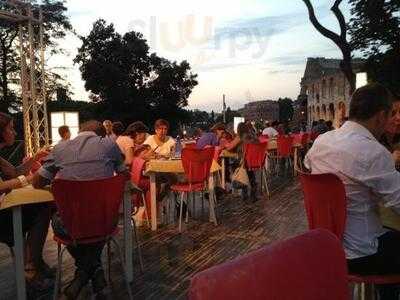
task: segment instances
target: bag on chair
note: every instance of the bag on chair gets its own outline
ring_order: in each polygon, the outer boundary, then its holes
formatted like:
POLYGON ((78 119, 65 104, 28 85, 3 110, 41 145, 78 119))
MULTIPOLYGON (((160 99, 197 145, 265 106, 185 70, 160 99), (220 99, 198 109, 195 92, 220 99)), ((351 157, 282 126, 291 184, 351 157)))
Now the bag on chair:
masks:
POLYGON ((247 171, 244 165, 244 159, 242 159, 239 166, 234 172, 231 177, 232 186, 237 189, 240 189, 246 186, 250 186, 250 183, 247 171))

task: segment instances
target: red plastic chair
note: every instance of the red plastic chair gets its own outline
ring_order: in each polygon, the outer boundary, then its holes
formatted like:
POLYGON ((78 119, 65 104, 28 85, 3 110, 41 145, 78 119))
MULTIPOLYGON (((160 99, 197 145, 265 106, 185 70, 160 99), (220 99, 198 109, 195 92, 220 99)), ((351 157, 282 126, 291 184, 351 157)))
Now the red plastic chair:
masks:
MULTIPOLYGON (((210 171, 215 151, 214 147, 209 148, 201 149, 188 149, 186 148, 182 149, 182 162, 186 177, 187 182, 175 184, 171 186, 171 190, 175 192, 181 193, 179 220, 179 230, 181 233, 181 228, 184 197, 186 195, 188 203, 189 198, 188 194, 192 192, 203 192, 208 188, 206 183, 210 175, 210 171)), ((210 208, 215 217, 214 204, 214 199, 210 198, 210 208)), ((186 214, 186 223, 188 220, 188 211, 186 214)))
POLYGON ((277 153, 279 158, 290 158, 293 152, 293 142, 294 138, 290 136, 286 136, 282 135, 277 137, 277 153))
POLYGON ((266 190, 268 198, 270 197, 270 194, 267 182, 267 176, 265 168, 265 161, 267 153, 268 142, 264 143, 248 143, 244 145, 244 158, 245 156, 246 169, 253 171, 260 171, 261 187, 261 192, 263 192, 263 187, 266 190))
POLYGON ((276 154, 274 153, 275 154, 268 153, 268 158, 271 159, 275 166, 275 172, 279 173, 278 172, 280 164, 279 163, 280 160, 284 160, 286 166, 286 162, 288 163, 289 167, 293 167, 292 160, 291 160, 293 153, 293 143, 294 137, 292 136, 279 135, 277 138, 277 147, 276 154))
POLYGON ((66 247, 61 249, 62 245, 88 244, 103 241, 107 243, 108 255, 108 263, 109 281, 110 279, 110 243, 113 243, 117 248, 124 271, 127 288, 130 298, 132 298, 131 288, 127 279, 127 274, 124 266, 120 248, 114 237, 118 231, 119 208, 123 198, 126 179, 123 175, 113 177, 99 180, 83 181, 77 181, 57 179, 52 183, 52 192, 55 199, 58 212, 65 228, 69 234, 70 240, 54 235, 54 239, 58 245, 58 257, 57 274, 55 292, 55 300, 58 294, 61 281, 61 273, 62 257, 66 247))
MULTIPOLYGON (((346 200, 346 194, 344 186, 341 180, 335 174, 322 174, 316 175, 301 173, 300 178, 303 190, 305 207, 308 221, 310 229, 323 228, 331 231, 342 241, 345 228, 347 207, 346 200)), ((373 285, 380 284, 400 284, 400 275, 363 276, 356 274, 348 274, 348 280, 361 288, 363 294, 365 290, 365 284, 369 284, 373 285)))
POLYGON ((146 217, 148 225, 150 226, 149 218, 151 218, 150 211, 150 181, 149 179, 143 176, 143 169, 144 171, 146 161, 138 157, 134 157, 132 161, 131 172, 131 180, 135 185, 141 189, 141 193, 133 194, 133 205, 135 209, 133 215, 134 216, 137 212, 139 208, 143 205, 145 209, 146 217))
POLYGON ((186 143, 184 146, 184 148, 189 149, 195 149, 196 147, 196 143, 186 143))
POLYGON ((346 276, 347 274, 345 256, 340 243, 334 235, 328 231, 320 229, 311 231, 299 236, 266 247, 220 265, 216 266, 197 274, 192 278, 189 293, 189 300, 223 300, 227 299, 234 300, 250 299, 255 300, 291 300, 296 299, 319 300, 349 300, 349 294, 346 276))
POLYGON ((260 135, 258 138, 259 142, 262 143, 267 143, 269 139, 269 136, 267 135, 260 135))
POLYGON ((301 137, 301 141, 300 142, 302 146, 302 147, 306 149, 308 146, 309 141, 310 137, 310 134, 308 133, 303 133, 301 137))
POLYGON ((321 133, 315 132, 311 132, 310 137, 310 139, 312 142, 316 140, 320 134, 321 133))

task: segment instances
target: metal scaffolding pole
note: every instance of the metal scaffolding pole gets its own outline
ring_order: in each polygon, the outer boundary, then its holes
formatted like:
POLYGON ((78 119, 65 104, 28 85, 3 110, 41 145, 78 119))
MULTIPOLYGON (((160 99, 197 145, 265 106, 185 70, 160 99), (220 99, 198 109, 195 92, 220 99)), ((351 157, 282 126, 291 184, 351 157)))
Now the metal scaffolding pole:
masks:
POLYGON ((43 38, 43 14, 40 8, 35 12, 31 4, 25 2, 14 0, 9 0, 5 2, 10 8, 10 11, 0 10, 0 18, 11 23, 10 26, 16 26, 19 30, 19 48, 21 60, 21 89, 23 108, 25 147, 26 154, 31 155, 37 152, 40 148, 49 144, 48 118, 47 114, 46 95, 45 68, 45 48, 43 38))

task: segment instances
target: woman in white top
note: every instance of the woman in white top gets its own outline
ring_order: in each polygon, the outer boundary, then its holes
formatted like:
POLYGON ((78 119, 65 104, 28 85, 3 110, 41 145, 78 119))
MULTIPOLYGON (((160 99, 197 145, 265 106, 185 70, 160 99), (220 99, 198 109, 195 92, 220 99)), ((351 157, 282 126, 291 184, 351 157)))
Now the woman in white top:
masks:
POLYGON ((159 156, 166 157, 170 157, 171 153, 175 150, 175 141, 172 137, 168 136, 169 124, 167 120, 160 119, 155 122, 155 134, 148 137, 144 143, 150 146, 153 151, 159 156))
POLYGON ((116 142, 125 158, 125 163, 126 165, 130 165, 132 163, 133 153, 134 142, 131 136, 125 131, 122 123, 120 122, 115 122, 114 121, 112 131, 116 134, 117 138, 116 137, 116 142))

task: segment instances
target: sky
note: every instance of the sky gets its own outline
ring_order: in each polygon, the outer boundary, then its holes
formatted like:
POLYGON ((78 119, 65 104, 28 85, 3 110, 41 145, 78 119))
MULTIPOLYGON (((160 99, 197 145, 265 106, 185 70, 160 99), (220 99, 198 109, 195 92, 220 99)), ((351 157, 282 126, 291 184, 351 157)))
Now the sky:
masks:
MULTIPOLYGON (((222 110, 222 98, 225 93, 227 106, 237 109, 250 101, 270 99, 274 100, 280 97, 297 98, 300 90, 299 83, 304 73, 307 57, 319 57, 340 58, 340 53, 335 45, 316 31, 308 20, 308 13, 302 0, 168 0, 150 0, 138 2, 130 0, 67 0, 68 14, 75 31, 80 35, 87 35, 97 19, 102 18, 115 25, 116 30, 122 34, 132 30, 142 32, 149 43, 151 52, 175 61, 187 60, 191 64, 193 72, 198 74, 198 83, 189 99, 189 108, 218 112, 222 110)), ((66 70, 59 70, 71 84, 74 100, 88 100, 88 93, 85 89, 78 66, 72 63, 81 41, 71 34, 59 44, 66 50, 66 55, 49 57, 49 66, 56 69, 62 65, 66 70)), ((314 0, 316 11, 321 23, 334 31, 338 30, 337 22, 330 10, 333 0, 314 0)), ((347 18, 349 14, 348 5, 341 5, 343 11, 347 18)))

